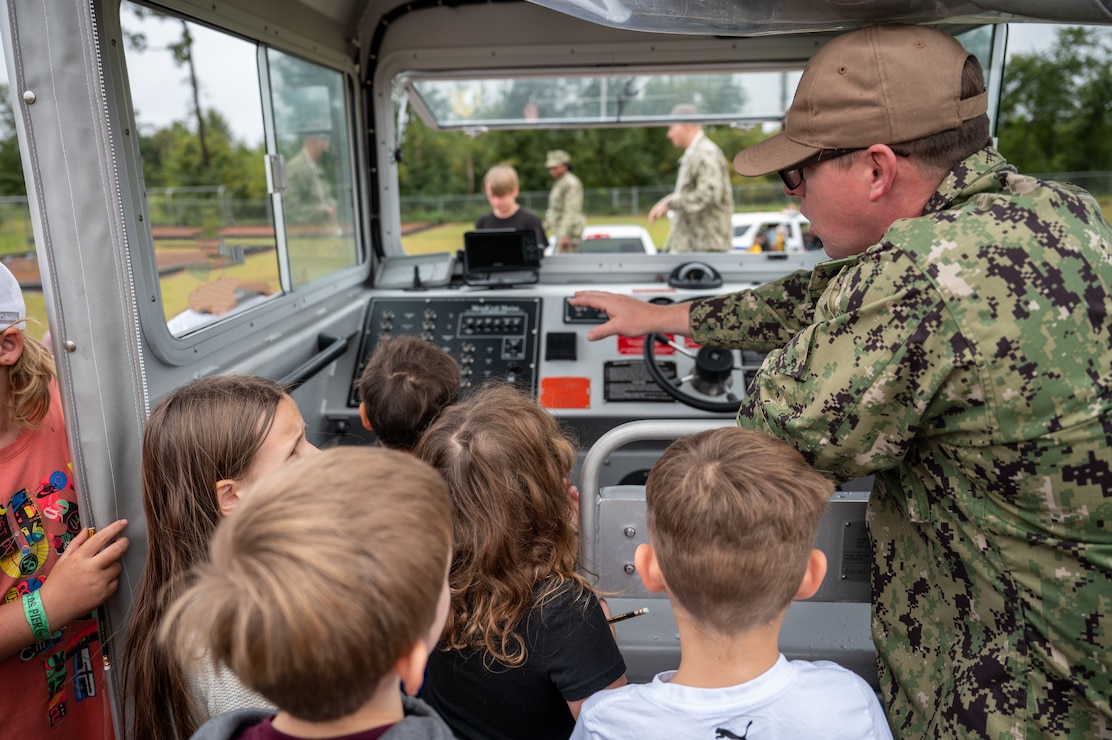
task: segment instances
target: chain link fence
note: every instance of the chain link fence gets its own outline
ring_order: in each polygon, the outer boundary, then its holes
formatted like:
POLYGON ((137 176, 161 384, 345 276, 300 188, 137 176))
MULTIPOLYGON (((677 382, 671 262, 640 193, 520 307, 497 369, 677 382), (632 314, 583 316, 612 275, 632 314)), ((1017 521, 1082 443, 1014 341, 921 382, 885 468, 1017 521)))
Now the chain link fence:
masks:
MULTIPOLYGON (((221 227, 231 225, 264 225, 272 222, 270 199, 245 200, 232 198, 219 186, 152 189, 147 196, 152 226, 195 226, 216 233, 221 227)), ((490 209, 483 194, 466 195, 408 196, 400 198, 402 221, 435 223, 454 222, 472 222, 490 209)), ((666 186, 649 187, 598 188, 585 189, 584 210, 588 216, 645 215, 658 199, 670 191, 666 186)), ((26 196, 0 197, 0 256, 32 256, 35 249, 31 222, 26 196)), ((738 211, 781 209, 791 202, 779 184, 762 181, 734 185, 735 207, 738 211)), ((1040 178, 1072 183, 1087 190, 1105 201, 1112 201, 1112 171, 1034 173, 1040 178)), ((543 217, 547 204, 548 191, 530 191, 519 194, 518 203, 543 217)))

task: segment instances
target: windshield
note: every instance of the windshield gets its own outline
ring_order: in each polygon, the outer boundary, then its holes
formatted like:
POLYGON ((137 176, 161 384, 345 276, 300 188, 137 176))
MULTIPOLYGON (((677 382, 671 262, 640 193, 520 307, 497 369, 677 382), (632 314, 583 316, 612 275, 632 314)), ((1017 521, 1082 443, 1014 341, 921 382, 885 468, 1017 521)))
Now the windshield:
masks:
MULTIPOLYGON (((545 227, 546 254, 555 254, 553 205, 554 171, 547 166, 548 151, 566 152, 571 171, 582 184, 582 210, 585 228, 618 227, 645 231, 644 248, 635 249, 627 239, 588 240, 586 231, 577 253, 614 252, 652 254, 668 239, 671 217, 649 219, 653 205, 674 190, 684 150, 672 143, 669 126, 694 123, 730 160, 739 151, 780 131, 807 59, 790 60, 792 52, 781 52, 781 61, 729 65, 689 65, 552 70, 543 74, 534 69, 475 70, 404 70, 393 78, 397 143, 392 150, 397 165, 402 250, 409 255, 458 252, 463 246, 463 233, 486 224, 514 224, 485 218, 496 205, 484 194, 483 179, 494 167, 512 167, 517 179, 513 206, 539 218, 545 227)), ((778 212, 795 206, 776 175, 746 179, 729 168, 735 212, 778 212)), ((956 36, 989 70, 994 66, 993 28, 983 25, 956 36)), ((751 251, 752 240, 736 240, 732 248, 751 251)))

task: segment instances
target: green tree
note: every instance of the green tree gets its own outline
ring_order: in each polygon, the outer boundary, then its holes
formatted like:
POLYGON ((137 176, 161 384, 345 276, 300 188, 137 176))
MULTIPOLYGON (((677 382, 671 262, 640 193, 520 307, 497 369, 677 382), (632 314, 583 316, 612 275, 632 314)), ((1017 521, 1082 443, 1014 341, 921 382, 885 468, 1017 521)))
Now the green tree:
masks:
POLYGON ((1006 68, 997 130, 1000 150, 1020 171, 1037 172, 1084 171, 1112 169, 1112 30, 1092 27, 1065 27, 1057 30, 1054 45, 1046 54, 1015 54, 1009 60, 1006 68))
POLYGON ((0 84, 0 196, 17 196, 26 195, 26 190, 18 142, 15 130, 15 119, 7 85, 0 84))

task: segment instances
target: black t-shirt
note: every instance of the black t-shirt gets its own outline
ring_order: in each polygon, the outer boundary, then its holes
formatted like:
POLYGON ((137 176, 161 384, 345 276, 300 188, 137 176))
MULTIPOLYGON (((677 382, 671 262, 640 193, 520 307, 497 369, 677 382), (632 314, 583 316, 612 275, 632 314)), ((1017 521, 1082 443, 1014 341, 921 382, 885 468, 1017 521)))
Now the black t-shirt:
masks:
POLYGON ((520 206, 516 212, 506 219, 499 218, 492 213, 485 214, 478 218, 475 225, 477 229, 499 229, 532 230, 537 234, 537 245, 543 250, 547 243, 547 239, 541 219, 533 212, 520 206))
POLYGON ((535 607, 516 629, 526 642, 527 658, 523 665, 513 669, 494 662, 490 670, 484 667, 485 651, 434 651, 430 657, 424 699, 433 706, 461 740, 567 740, 575 724, 567 702, 581 700, 613 683, 625 673, 625 664, 594 593, 575 600, 579 588, 567 589, 541 607, 535 607))

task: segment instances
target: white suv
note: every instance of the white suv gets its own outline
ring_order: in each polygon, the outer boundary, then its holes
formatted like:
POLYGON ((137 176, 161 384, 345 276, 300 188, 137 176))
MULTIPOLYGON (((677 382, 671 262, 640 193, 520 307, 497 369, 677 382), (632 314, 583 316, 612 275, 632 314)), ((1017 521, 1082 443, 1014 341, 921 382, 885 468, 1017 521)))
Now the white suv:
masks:
POLYGON ((732 224, 733 230, 732 245, 733 251, 778 251, 797 252, 814 250, 823 248, 818 238, 810 235, 810 222, 795 209, 786 209, 781 211, 769 211, 738 213, 732 214, 732 224))
MULTIPOLYGON (((658 251, 649 232, 642 226, 623 225, 609 225, 587 226, 582 233, 579 253, 633 253, 654 254, 658 251)), ((544 252, 547 257, 555 252, 554 239, 550 236, 550 243, 544 252)))

